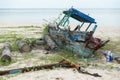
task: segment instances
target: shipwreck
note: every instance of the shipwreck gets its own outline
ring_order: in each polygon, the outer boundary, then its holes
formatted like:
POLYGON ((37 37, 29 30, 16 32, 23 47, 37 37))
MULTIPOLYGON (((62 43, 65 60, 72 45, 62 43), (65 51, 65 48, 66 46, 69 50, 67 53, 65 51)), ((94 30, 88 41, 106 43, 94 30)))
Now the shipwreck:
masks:
MULTIPOLYGON (((58 21, 60 22, 50 23, 48 25, 48 33, 50 34, 48 34, 51 39, 52 40, 53 40, 58 47, 66 49, 70 51, 72 51, 72 53, 77 54, 79 56, 84 57, 88 57, 100 48, 104 46, 108 41, 109 43, 109 40, 102 41, 101 39, 94 37, 93 36, 97 28, 97 23, 94 18, 90 17, 90 16, 85 14, 74 8, 70 8, 69 10, 63 11, 63 15, 65 15, 58 21), (71 26, 68 24, 70 19, 71 18, 72 18, 80 22, 80 25, 78 25, 72 30, 71 31, 71 26), (81 30, 82 26, 83 28, 85 24, 89 24, 88 25, 84 30, 81 30), (92 30, 91 28, 91 25, 93 25, 95 26, 92 26, 92 30)), ((56 47, 53 47, 53 49, 56 49, 56 47)))

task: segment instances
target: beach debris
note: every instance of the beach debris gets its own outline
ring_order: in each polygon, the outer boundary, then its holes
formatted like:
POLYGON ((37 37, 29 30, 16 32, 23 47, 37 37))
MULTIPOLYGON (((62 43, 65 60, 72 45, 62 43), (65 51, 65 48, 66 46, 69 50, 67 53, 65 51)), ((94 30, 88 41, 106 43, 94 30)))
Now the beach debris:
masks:
POLYGON ((106 57, 106 61, 111 62, 113 61, 113 53, 112 55, 111 51, 107 51, 106 57))
POLYGON ((103 77, 97 73, 93 73, 93 74, 81 69, 81 67, 77 64, 73 62, 72 62, 69 60, 63 57, 62 58, 64 63, 65 63, 73 67, 73 68, 77 69, 77 71, 81 73, 90 75, 96 77, 103 77))
POLYGON ((50 48, 51 50, 56 51, 58 48, 54 41, 51 39, 49 35, 45 35, 44 37, 46 42, 50 48))
POLYGON ((45 43, 43 40, 39 41, 37 40, 33 42, 33 45, 36 46, 44 45, 45 43))
MULTIPOLYGON (((72 7, 73 8, 71 8, 67 10, 63 11, 63 16, 60 17, 62 18, 58 18, 60 19, 49 23, 48 24, 47 28, 51 39, 57 44, 57 46, 63 49, 65 49, 71 51, 72 53, 76 53, 78 56, 83 57, 85 58, 90 56, 91 55, 96 51, 102 47, 111 40, 104 40, 97 38, 93 36, 98 26, 97 27, 97 23, 94 18, 93 18, 88 15, 87 15, 72 7), (70 22, 71 19, 69 18, 75 19, 75 20, 80 22, 82 24, 78 24, 74 29, 73 24, 71 27, 70 22), (87 26, 84 24, 88 24, 89 25, 85 28, 84 26, 87 26), (84 29, 81 29, 82 28, 84 29)), ((51 47, 50 44, 49 46, 51 47)), ((49 43, 48 41, 47 43, 49 43)))
POLYGON ((6 42, 3 47, 1 58, 1 61, 4 62, 11 62, 11 56, 12 58, 11 53, 11 45, 7 42, 6 42))
POLYGON ((102 47, 106 45, 104 44, 106 44, 111 40, 107 39, 109 40, 100 41, 100 44, 94 49, 97 50, 102 47))
POLYGON ((120 57, 115 57, 114 60, 116 60, 119 64, 120 62, 120 57))
POLYGON ((45 45, 46 43, 44 39, 45 38, 42 38, 34 40, 31 42, 31 47, 39 48, 41 45, 45 45))
POLYGON ((102 52, 105 56, 107 61, 109 62, 113 62, 111 61, 116 60, 119 64, 120 62, 120 56, 114 53, 113 54, 110 50, 106 50, 102 52))
POLYGON ((56 80, 65 80, 61 77, 57 77, 56 80))
POLYGON ((120 71, 120 66, 116 69, 119 71, 120 71))
POLYGON ((100 77, 102 76, 97 73, 95 73, 93 74, 86 71, 82 71, 80 66, 76 64, 73 62, 72 62, 69 60, 63 57, 62 56, 62 60, 59 62, 52 64, 50 64, 39 66, 28 67, 15 69, 8 70, 0 71, 0 75, 14 74, 18 73, 22 73, 31 71, 35 71, 43 69, 54 69, 54 67, 63 67, 70 68, 74 68, 79 72, 81 73, 90 75, 96 77, 100 77))
POLYGON ((43 69, 53 69, 55 67, 68 67, 66 66, 70 67, 64 63, 60 62, 62 61, 64 60, 61 60, 61 61, 53 64, 50 64, 39 66, 27 67, 15 69, 8 70, 0 71, 0 75, 14 74, 18 73, 22 73, 26 72, 35 71, 43 69))
POLYGON ((98 60, 96 58, 87 58, 87 60, 91 61, 98 60))
POLYGON ((31 51, 31 47, 25 42, 18 40, 17 43, 18 47, 21 53, 22 51, 22 53, 25 52, 30 52, 31 51))

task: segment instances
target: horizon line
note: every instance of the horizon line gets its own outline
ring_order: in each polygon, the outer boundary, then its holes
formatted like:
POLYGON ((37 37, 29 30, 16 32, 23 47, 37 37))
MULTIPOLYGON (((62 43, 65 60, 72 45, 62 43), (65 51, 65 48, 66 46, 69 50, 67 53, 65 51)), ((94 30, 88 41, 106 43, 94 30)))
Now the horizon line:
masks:
MULTIPOLYGON (((70 9, 68 8, 0 8, 1 9, 70 9)), ((78 9, 120 9, 120 8, 75 8, 78 9)))

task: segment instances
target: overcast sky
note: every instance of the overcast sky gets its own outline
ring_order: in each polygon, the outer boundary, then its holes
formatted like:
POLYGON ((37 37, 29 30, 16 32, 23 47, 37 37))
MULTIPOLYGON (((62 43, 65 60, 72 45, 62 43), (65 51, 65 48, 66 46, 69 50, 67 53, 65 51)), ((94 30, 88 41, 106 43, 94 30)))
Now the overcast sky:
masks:
POLYGON ((120 8, 120 0, 0 0, 0 8, 68 8, 72 6, 78 8, 120 8))

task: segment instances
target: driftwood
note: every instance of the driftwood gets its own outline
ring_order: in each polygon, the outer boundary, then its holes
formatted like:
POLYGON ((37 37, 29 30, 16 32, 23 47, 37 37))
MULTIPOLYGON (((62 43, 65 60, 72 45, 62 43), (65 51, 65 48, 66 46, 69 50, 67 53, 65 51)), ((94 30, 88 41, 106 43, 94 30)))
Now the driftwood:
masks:
POLYGON ((18 49, 19 47, 20 52, 30 52, 31 50, 30 46, 26 43, 21 41, 17 41, 18 49))
POLYGON ((46 35, 44 36, 45 40, 50 48, 52 50, 56 50, 58 48, 54 41, 49 37, 51 36, 46 35))
POLYGON ((63 57, 62 56, 63 62, 64 63, 65 63, 69 65, 78 70, 78 72, 85 74, 86 74, 96 77, 103 77, 97 73, 93 73, 93 74, 86 71, 83 71, 79 65, 74 63, 75 62, 72 62, 69 60, 63 57))
POLYGON ((0 71, 0 75, 14 74, 18 73, 22 73, 31 71, 35 71, 43 69, 53 69, 55 67, 70 67, 63 63, 60 63, 61 61, 60 62, 52 64, 50 64, 39 66, 28 67, 16 69, 7 70, 3 71, 0 71))
POLYGON ((9 43, 5 43, 3 47, 1 58, 1 61, 6 62, 10 62, 11 60, 11 47, 9 43))
POLYGON ((62 56, 62 60, 61 61, 57 63, 51 64, 40 66, 27 67, 23 68, 15 69, 10 70, 0 71, 0 75, 13 74, 17 73, 21 73, 28 72, 32 70, 33 71, 35 71, 43 69, 53 69, 55 67, 64 67, 71 68, 71 67, 75 68, 80 72, 84 74, 86 74, 96 77, 102 77, 100 75, 96 73, 92 74, 88 72, 85 72, 81 71, 81 69, 79 65, 75 64, 75 63, 70 61, 67 59, 63 57, 62 56))

